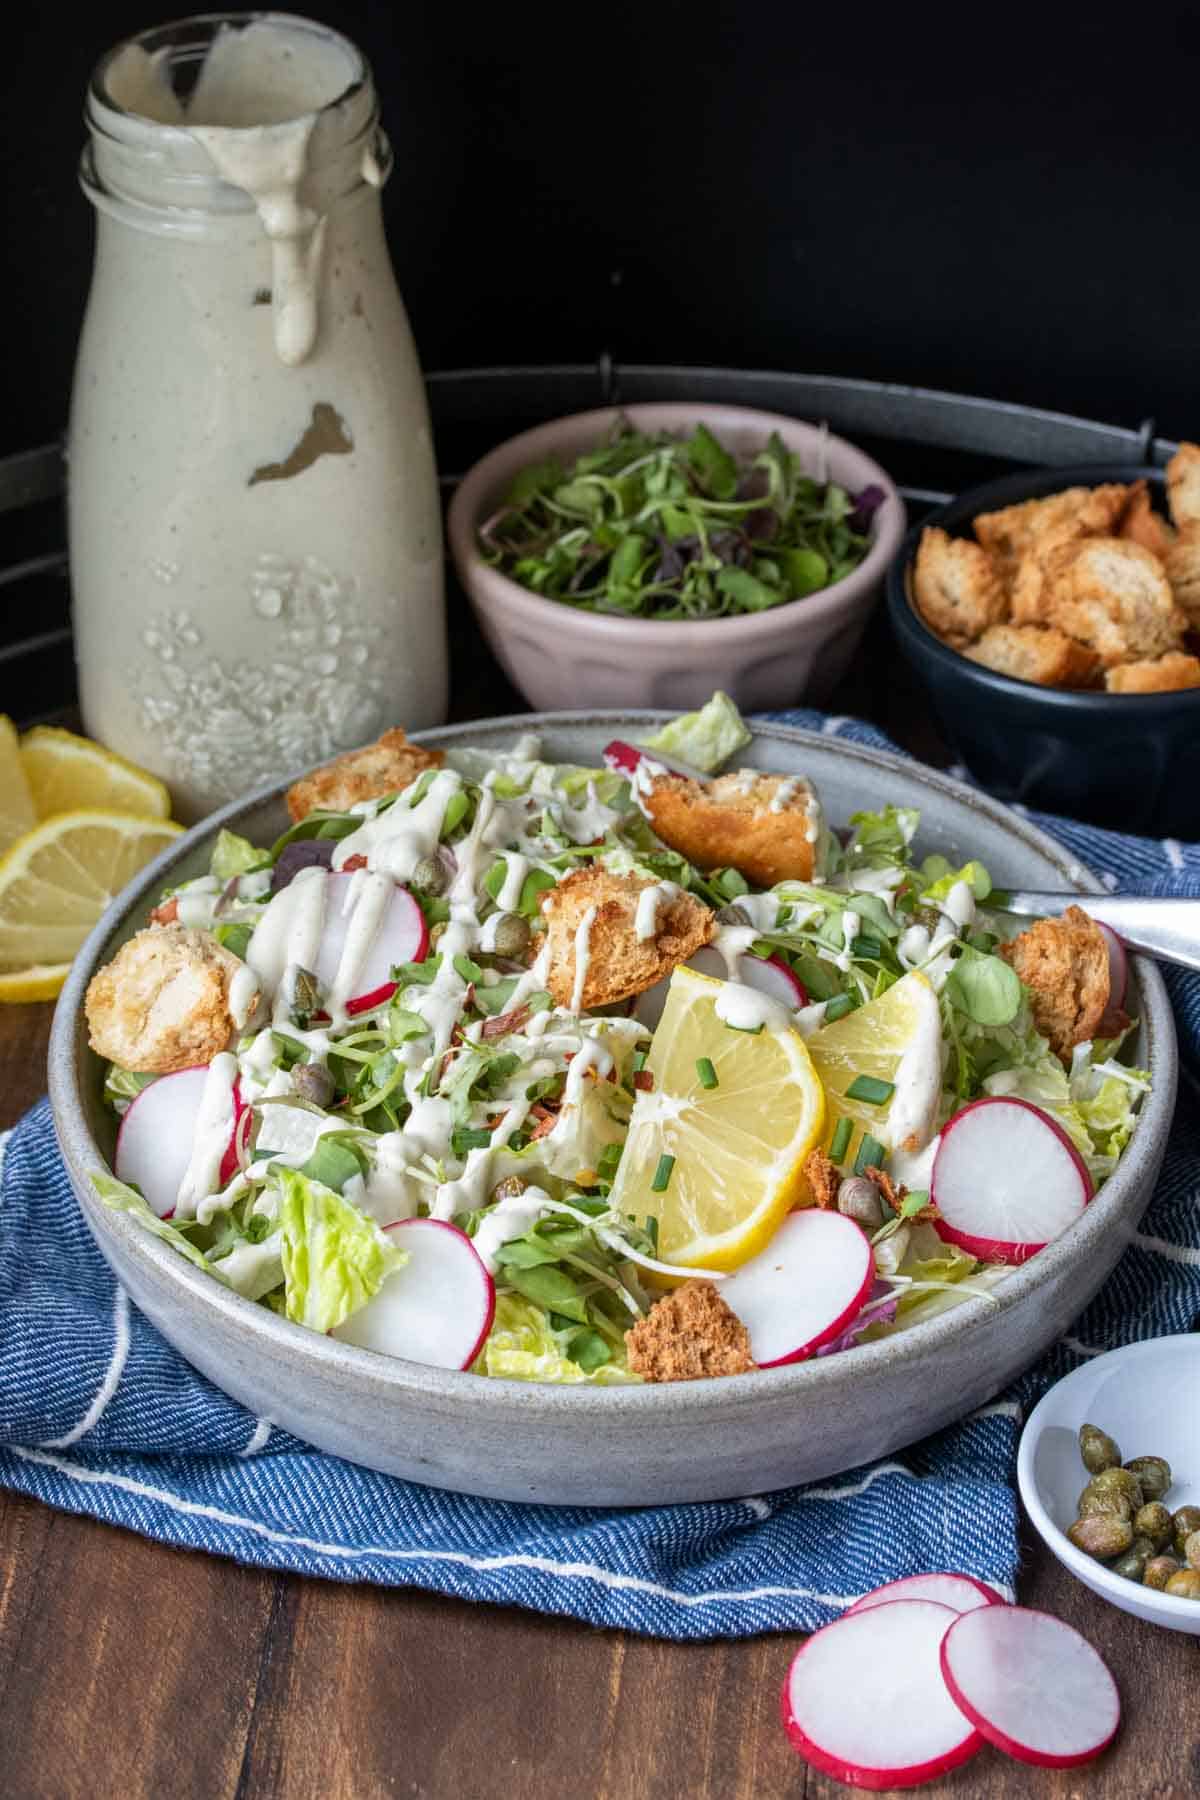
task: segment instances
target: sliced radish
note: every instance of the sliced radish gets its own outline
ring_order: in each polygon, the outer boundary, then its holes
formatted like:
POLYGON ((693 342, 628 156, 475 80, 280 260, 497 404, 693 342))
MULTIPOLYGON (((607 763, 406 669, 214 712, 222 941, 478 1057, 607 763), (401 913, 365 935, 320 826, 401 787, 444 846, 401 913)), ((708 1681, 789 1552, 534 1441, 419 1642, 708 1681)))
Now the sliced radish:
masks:
MULTIPOLYGON (((392 966, 424 960, 428 950, 428 930, 422 909, 406 888, 395 885, 379 926, 368 947, 355 980, 356 993, 347 1002, 346 1011, 353 1016, 385 1002, 394 994, 397 984, 391 978, 392 966)), ((336 978, 354 909, 346 910, 354 875, 332 872, 327 878, 325 917, 314 970, 318 983, 327 992, 336 978)))
POLYGON ((1120 1722, 1120 1700, 1115 1682, 1103 1659, 1075 1629, 1047 1613, 1015 1606, 987 1607, 962 1615, 946 1633, 939 1656, 947 1689, 966 1719, 991 1743, 1022 1762, 1057 1768, 1069 1767, 1094 1758, 1113 1740, 1120 1722))
POLYGON ((987 1584, 971 1576, 957 1573, 940 1572, 907 1577, 889 1583, 863 1596, 848 1611, 846 1617, 902 1600, 931 1600, 959 1614, 987 1606, 1005 1604, 1001 1596, 987 1584))
POLYGON ((932 1171, 932 1198, 940 1214, 934 1223, 940 1235, 981 1260, 1020 1264, 1056 1238, 1081 1216, 1094 1191, 1087 1167, 1064 1131, 1035 1105, 1013 1097, 989 1097, 970 1102, 943 1127, 932 1171))
POLYGON ((614 739, 605 748, 602 754, 605 764, 611 769, 631 779, 636 775, 638 765, 644 760, 651 762, 657 769, 703 782, 709 779, 703 772, 677 758, 663 756, 657 751, 648 750, 624 740, 614 739))
POLYGON ((384 1227, 387 1237, 408 1252, 409 1261, 386 1280, 373 1298, 331 1333, 340 1340, 387 1355, 442 1368, 466 1370, 476 1358, 492 1326, 495 1308, 495 1283, 467 1235, 452 1223, 430 1219, 409 1219, 384 1227))
POLYGON ((793 1659, 782 1693, 782 1720, 795 1750, 814 1767, 840 1781, 872 1790, 915 1785, 945 1773, 971 1758, 982 1746, 982 1739, 950 1697, 941 1673, 939 1654, 944 1637, 957 1620, 953 1610, 928 1600, 899 1600, 859 1613, 849 1612, 808 1639, 793 1659))
POLYGON ((857 1314, 870 1291, 876 1273, 870 1243, 857 1223, 841 1213, 811 1209, 788 1214, 765 1249, 721 1282, 721 1296, 747 1327, 752 1358, 762 1368, 801 1360, 838 1335, 857 1314))
MULTIPOLYGON (((768 994, 790 1010, 796 1010, 808 1004, 809 997, 802 983, 782 958, 776 955, 764 959, 750 954, 737 958, 737 972, 733 979, 768 994)), ((665 1005, 670 978, 666 977, 639 996, 635 1008, 635 1017, 652 1030, 656 1028, 665 1005)), ((690 958, 686 966, 719 979, 729 979, 728 968, 724 958, 712 947, 704 947, 690 958)))
POLYGON ((1105 1012, 1096 1029, 1096 1036, 1102 1038, 1117 1037, 1128 1022, 1123 1012, 1128 985, 1128 957, 1122 941, 1112 929, 1103 923, 1096 921, 1103 936, 1108 954, 1109 972, 1109 992, 1105 1012))
MULTIPOLYGON (((197 1066, 161 1076, 137 1094, 124 1115, 119 1128, 113 1168, 118 1180, 137 1187, 150 1207, 161 1219, 172 1215, 192 1154, 195 1132, 208 1076, 207 1066, 197 1066)), ((236 1081, 233 1090, 235 1122, 220 1168, 219 1179, 222 1186, 237 1172, 237 1122, 246 1108, 236 1081)))

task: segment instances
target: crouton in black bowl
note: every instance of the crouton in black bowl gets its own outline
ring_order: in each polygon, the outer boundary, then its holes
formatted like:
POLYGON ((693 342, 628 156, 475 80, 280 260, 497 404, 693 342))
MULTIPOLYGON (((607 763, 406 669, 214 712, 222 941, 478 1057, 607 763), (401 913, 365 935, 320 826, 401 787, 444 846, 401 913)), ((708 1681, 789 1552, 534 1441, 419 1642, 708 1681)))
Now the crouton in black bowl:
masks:
POLYGON ((888 575, 888 616, 903 653, 918 674, 947 744, 979 783, 999 798, 1126 831, 1193 839, 1200 837, 1200 602, 1200 535, 1200 448, 1184 445, 1168 467, 1100 465, 1030 470, 982 484, 938 508, 910 532, 888 575))

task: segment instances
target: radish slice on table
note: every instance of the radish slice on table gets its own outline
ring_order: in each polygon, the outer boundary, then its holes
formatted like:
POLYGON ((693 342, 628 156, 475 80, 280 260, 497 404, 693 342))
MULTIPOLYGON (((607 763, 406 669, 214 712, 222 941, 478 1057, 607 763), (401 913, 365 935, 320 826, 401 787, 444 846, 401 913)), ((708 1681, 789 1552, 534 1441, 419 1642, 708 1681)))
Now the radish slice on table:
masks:
MULTIPOLYGON (((191 1159, 196 1128, 208 1076, 207 1066, 196 1066, 159 1077, 138 1093, 130 1104, 120 1123, 113 1167, 118 1180, 137 1187, 156 1216, 167 1219, 174 1211, 180 1189, 191 1159)), ((218 1179, 223 1187, 238 1167, 236 1151, 237 1123, 246 1108, 236 1081, 233 1088, 234 1126, 222 1160, 218 1179)))
POLYGON ((372 1299, 333 1331, 334 1338, 388 1355, 442 1368, 467 1369, 476 1358, 492 1326, 495 1308, 494 1281, 465 1233, 449 1222, 430 1219, 408 1219, 383 1228, 390 1240, 408 1253, 408 1263, 388 1277, 372 1299))
POLYGON ((748 1329, 752 1358, 762 1368, 801 1360, 837 1336, 859 1312, 874 1282, 875 1266, 869 1240, 855 1222, 841 1213, 811 1209, 788 1214, 765 1249, 721 1281, 721 1296, 748 1329))
POLYGON ((873 1790, 915 1785, 945 1773, 971 1758, 982 1746, 982 1737, 953 1702, 941 1674, 939 1654, 943 1639, 956 1621, 955 1612, 930 1600, 900 1600, 859 1613, 848 1613, 807 1640, 792 1662, 782 1693, 782 1720, 794 1748, 810 1765, 844 1783, 873 1790))
POLYGON ((970 1102, 944 1126, 933 1165, 931 1193, 939 1214, 935 1222, 938 1234, 982 1260, 1021 1264, 1062 1233, 1081 1216, 1094 1191, 1087 1167, 1064 1131, 1040 1109, 1018 1098, 989 1097, 970 1102))
MULTIPOLYGON (((428 931, 423 912, 415 899, 403 886, 395 885, 354 976, 354 994, 346 1003, 346 1012, 352 1016, 388 1001, 397 988, 390 971, 396 965, 424 960, 428 950, 428 931)), ((355 912, 355 905, 346 906, 364 893, 363 888, 352 890, 355 874, 331 873, 327 878, 325 916, 314 972, 323 991, 327 993, 335 981, 355 912)))
MULTIPOLYGON (((775 955, 766 959, 748 953, 738 958, 735 980, 769 995, 791 1011, 808 1005, 809 996, 802 983, 782 958, 775 955)), ((635 1008, 635 1017, 652 1030, 656 1028, 665 1005, 670 978, 666 977, 639 996, 635 1008)), ((686 966, 719 979, 728 979, 728 969, 724 958, 712 947, 704 947, 690 958, 686 966)))
POLYGON ((1079 1633, 1060 1620, 1042 1612, 1015 1606, 987 1607, 961 1616, 946 1634, 939 1657, 948 1691, 962 1712, 987 1740, 1018 1760, 1046 1767, 1067 1768, 1095 1757, 1114 1739, 1121 1718, 1118 1689, 1103 1659, 1079 1633))
POLYGON ((987 1584, 971 1576, 958 1573, 939 1572, 902 1578, 887 1584, 863 1596, 849 1609, 846 1616, 854 1615, 902 1600, 928 1600, 946 1606, 958 1615, 981 1607, 1004 1604, 1002 1597, 987 1584))

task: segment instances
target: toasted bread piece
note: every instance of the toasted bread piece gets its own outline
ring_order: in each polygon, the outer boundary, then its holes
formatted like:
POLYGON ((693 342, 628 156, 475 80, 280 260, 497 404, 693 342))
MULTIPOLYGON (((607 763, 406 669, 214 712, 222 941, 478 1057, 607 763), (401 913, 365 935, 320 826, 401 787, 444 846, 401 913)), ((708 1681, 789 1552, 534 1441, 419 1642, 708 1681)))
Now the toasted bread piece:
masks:
POLYGON ((291 819, 298 823, 314 810, 344 811, 354 804, 401 791, 413 783, 424 769, 442 767, 445 753, 409 744, 403 729, 394 728, 383 733, 376 743, 343 755, 293 784, 286 796, 291 819))
POLYGON ((1107 668, 1122 662, 1157 657, 1179 648, 1186 620, 1175 604, 1163 565, 1158 558, 1138 544, 1117 538, 1098 536, 1081 545, 1053 589, 1047 609, 1048 622, 1093 649, 1107 668))
POLYGON ((1127 506, 1120 521, 1119 536, 1139 544, 1164 561, 1175 540, 1175 532, 1165 518, 1154 509, 1147 480, 1141 479, 1132 485, 1127 506))
POLYGON ((1012 623, 1019 625, 1049 625, 1054 597, 1075 558, 1087 540, 1080 539, 1043 545, 1036 544, 1022 553, 1013 566, 1010 588, 1010 614, 1012 623))
POLYGON ((1185 617, 1191 630, 1200 632, 1200 529, 1186 528, 1167 552, 1165 568, 1175 602, 1185 617))
POLYGON ((1093 651, 1056 629, 1037 625, 995 625, 985 632, 977 644, 964 651, 967 657, 985 667, 1014 678, 1049 686, 1083 687, 1093 680, 1100 667, 1099 659, 1093 651))
POLYGON ((1005 562, 1013 563, 1036 546, 1044 551, 1054 545, 1112 532, 1128 500, 1129 490, 1124 484, 1106 484, 1093 488, 1073 487, 1040 499, 1031 500, 976 517, 973 529, 980 544, 1005 562))
POLYGON ((656 1302, 648 1314, 625 1334, 630 1369, 648 1382, 668 1382, 738 1374, 753 1370, 747 1328, 722 1298, 714 1282, 691 1279, 656 1302))
POLYGON ((146 928, 121 947, 113 961, 93 977, 84 1000, 92 1049, 99 1055, 131 1071, 162 1074, 208 1063, 228 1046, 235 1027, 229 1004, 230 983, 243 964, 206 931, 171 924, 146 928))
POLYGON ((1035 1023, 1060 1059, 1068 1065, 1074 1045, 1094 1037, 1107 1010, 1110 996, 1109 958, 1104 938, 1097 924, 1080 907, 1072 905, 1058 918, 1042 919, 1010 942, 999 945, 999 954, 1011 965, 1029 992, 1035 1023))
POLYGON ((638 799, 658 836, 703 871, 732 866, 758 887, 769 887, 784 879, 807 881, 813 875, 821 822, 819 802, 807 781, 743 769, 704 782, 667 772, 638 779, 638 799))
POLYGON ((1104 683, 1110 692, 1131 694, 1173 691, 1200 687, 1200 658, 1180 652, 1171 652, 1159 658, 1122 664, 1107 671, 1104 683))
POLYGON ((1184 441, 1166 466, 1166 482, 1169 508, 1173 522, 1182 531, 1200 528, 1200 445, 1184 441))
POLYGON ((547 926, 550 962, 546 986, 559 1005, 584 1009, 607 1006, 644 992, 715 936, 715 915, 705 904, 681 890, 665 893, 657 910, 654 935, 640 940, 635 927, 640 894, 658 884, 638 874, 616 875, 594 865, 578 868, 540 898, 547 926), (579 935, 582 931, 585 966, 578 1000, 575 993, 578 973, 579 935))
POLYGON ((933 631, 957 649, 977 639, 983 631, 1006 616, 1006 601, 1003 583, 994 561, 985 549, 968 539, 954 538, 938 527, 926 527, 921 536, 912 576, 913 595, 919 612, 933 631))

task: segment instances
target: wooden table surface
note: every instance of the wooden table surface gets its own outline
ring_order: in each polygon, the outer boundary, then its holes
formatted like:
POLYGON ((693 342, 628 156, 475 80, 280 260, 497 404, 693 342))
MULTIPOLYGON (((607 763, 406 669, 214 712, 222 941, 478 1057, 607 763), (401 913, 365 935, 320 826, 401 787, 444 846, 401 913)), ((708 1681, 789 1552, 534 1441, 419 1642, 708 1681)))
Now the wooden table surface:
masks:
MULTIPOLYGON (((679 1800, 754 1800, 845 1793, 794 1756, 779 1724, 778 1693, 798 1636, 770 1636, 739 1643, 678 1646, 509 1609, 247 1570, 211 1556, 169 1548, 0 1490, 0 1800, 369 1800, 393 1794, 463 1800, 505 1792, 516 1800, 679 1800)), ((976 1800, 1009 1796, 1170 1797, 1200 1794, 1200 1640, 1152 1628, 1110 1607, 1077 1584, 1027 1532, 1019 1598, 1076 1624, 1106 1657, 1120 1685, 1126 1715, 1118 1743, 1096 1765, 1057 1773, 1028 1768, 990 1750, 926 1792, 976 1800)), ((50 1005, 0 1008, 0 1128, 12 1124, 43 1091, 50 1005)), ((885 661, 874 664, 887 691, 838 696, 844 706, 906 721, 915 739, 921 723, 885 661)), ((459 712, 507 711, 512 698, 489 676, 459 712)))

